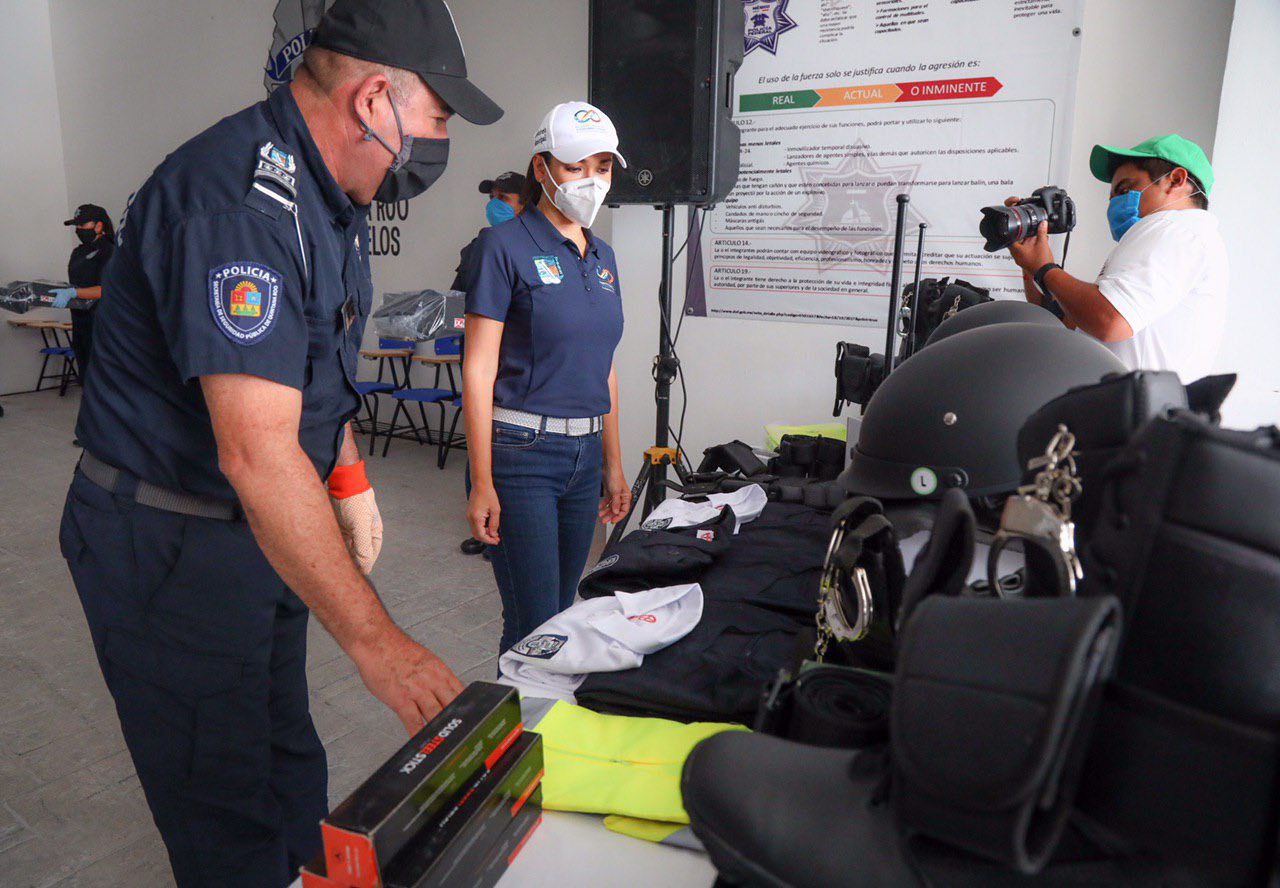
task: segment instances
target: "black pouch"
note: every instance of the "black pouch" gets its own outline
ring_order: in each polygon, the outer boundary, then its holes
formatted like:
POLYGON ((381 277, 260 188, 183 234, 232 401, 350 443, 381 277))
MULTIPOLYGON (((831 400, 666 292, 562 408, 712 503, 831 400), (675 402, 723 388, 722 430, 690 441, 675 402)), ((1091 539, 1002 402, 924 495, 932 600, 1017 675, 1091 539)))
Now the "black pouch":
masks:
POLYGON ((1273 427, 1247 431, 1224 430, 1190 411, 1173 411, 1146 424, 1107 469, 1097 526, 1085 556, 1081 594, 1116 596, 1125 610, 1126 636, 1112 688, 1108 692, 1080 794, 1080 808, 1090 821, 1144 851, 1193 868, 1221 884, 1259 884, 1274 872, 1280 805, 1280 529, 1280 431, 1273 427))
POLYGON ((1048 862, 1066 825, 1104 682, 1111 672, 1120 630, 1120 608, 1114 598, 1078 599, 990 600, 933 596, 921 602, 906 625, 901 640, 890 726, 894 774, 892 787, 899 827, 908 839, 920 834, 1034 875, 1048 862))
POLYGON ((750 446, 741 441, 737 440, 705 449, 702 461, 697 470, 697 474, 701 474, 722 471, 728 473, 737 472, 747 478, 767 474, 767 466, 755 455, 750 446))

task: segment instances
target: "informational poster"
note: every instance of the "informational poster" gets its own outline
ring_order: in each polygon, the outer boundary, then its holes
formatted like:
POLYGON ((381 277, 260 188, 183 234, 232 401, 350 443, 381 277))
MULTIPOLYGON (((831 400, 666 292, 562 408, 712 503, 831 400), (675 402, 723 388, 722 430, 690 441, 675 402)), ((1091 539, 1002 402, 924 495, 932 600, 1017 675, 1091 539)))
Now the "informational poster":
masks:
POLYGON ((1021 275, 1006 251, 985 253, 977 230, 982 208, 1046 185, 1065 185, 1084 0, 746 0, 745 58, 736 79, 735 120, 742 132, 740 177, 730 196, 706 216, 685 311, 698 315, 883 327, 887 316, 897 194, 909 195, 904 283, 912 278, 919 223, 927 223, 922 276, 956 276, 992 290, 993 297, 1022 296, 1021 275))

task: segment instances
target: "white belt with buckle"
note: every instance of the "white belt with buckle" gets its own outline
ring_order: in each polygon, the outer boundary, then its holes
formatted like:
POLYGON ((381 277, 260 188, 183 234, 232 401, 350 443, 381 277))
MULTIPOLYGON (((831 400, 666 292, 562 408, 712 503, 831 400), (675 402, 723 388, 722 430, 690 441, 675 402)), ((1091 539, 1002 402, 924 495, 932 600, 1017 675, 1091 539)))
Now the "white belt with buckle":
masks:
POLYGON ((575 437, 583 436, 600 432, 603 427, 603 417, 571 418, 548 417, 537 414, 494 406, 492 420, 528 429, 575 437))

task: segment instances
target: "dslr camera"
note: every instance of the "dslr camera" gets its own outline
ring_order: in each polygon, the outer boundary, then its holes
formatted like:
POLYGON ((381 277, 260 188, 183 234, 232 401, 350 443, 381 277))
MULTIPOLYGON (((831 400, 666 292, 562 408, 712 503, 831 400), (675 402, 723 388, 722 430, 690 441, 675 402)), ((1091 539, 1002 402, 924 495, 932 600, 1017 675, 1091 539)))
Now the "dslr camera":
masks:
POLYGON ((1001 205, 986 207, 981 210, 983 217, 979 225, 979 232, 987 240, 983 248, 989 252, 996 252, 1035 235, 1040 223, 1047 220, 1049 224, 1048 234, 1060 234, 1070 232, 1076 226, 1076 208, 1074 202, 1063 189, 1051 186, 1045 186, 1034 191, 1031 196, 1010 207, 1001 205))

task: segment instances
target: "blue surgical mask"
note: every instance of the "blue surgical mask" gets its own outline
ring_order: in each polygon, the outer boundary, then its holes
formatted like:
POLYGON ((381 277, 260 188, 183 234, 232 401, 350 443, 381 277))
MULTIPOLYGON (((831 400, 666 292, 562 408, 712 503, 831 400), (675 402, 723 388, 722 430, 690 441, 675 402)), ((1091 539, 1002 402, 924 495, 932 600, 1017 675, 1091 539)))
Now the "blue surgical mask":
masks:
POLYGON ((1166 173, 1153 181, 1147 186, 1142 189, 1132 190, 1114 197, 1108 203, 1107 216, 1113 238, 1117 243, 1131 227, 1140 220, 1139 209, 1142 192, 1158 182, 1170 173, 1166 173))
POLYGON ((491 198, 486 206, 486 218, 491 226, 495 226, 514 218, 516 214, 514 209, 506 202, 496 198, 491 198))
POLYGON ((1118 242, 1129 229, 1139 221, 1139 207, 1141 199, 1141 191, 1133 190, 1114 197, 1110 199, 1107 210, 1107 217, 1113 239, 1118 242))

